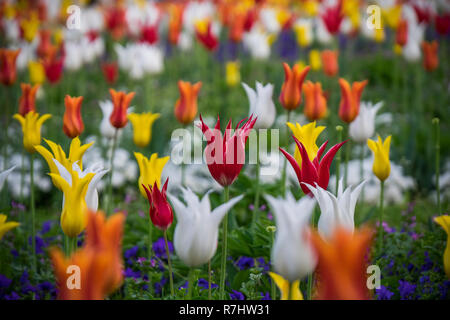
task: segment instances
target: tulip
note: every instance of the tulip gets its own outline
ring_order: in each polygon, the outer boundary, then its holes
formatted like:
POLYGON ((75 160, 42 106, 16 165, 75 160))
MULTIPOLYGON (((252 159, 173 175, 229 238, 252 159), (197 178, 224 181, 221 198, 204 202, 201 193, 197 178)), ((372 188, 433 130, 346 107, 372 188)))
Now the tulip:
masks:
MULTIPOLYGON (((114 128, 109 120, 114 108, 112 103, 109 99, 104 101, 99 101, 99 105, 102 111, 103 118, 100 124, 100 131, 101 135, 109 140, 113 139, 116 133, 116 128, 114 128)), ((121 133, 122 129, 118 129, 117 136, 118 139, 121 135, 121 133)), ((127 110, 129 112, 131 108, 127 110)))
MULTIPOLYGON (((56 159, 66 170, 70 172, 74 163, 77 163, 78 167, 82 170, 82 158, 87 149, 89 149, 95 142, 88 143, 90 144, 81 145, 81 140, 76 136, 71 142, 70 147, 69 154, 67 158, 66 155, 61 146, 49 140, 44 139, 44 140, 50 148, 51 152, 41 145, 35 146, 35 150, 44 158, 48 165, 50 170, 50 173, 58 175, 59 174, 59 170, 53 159, 56 159)), ((61 186, 57 182, 56 180, 52 179, 53 184, 60 190, 62 190, 61 186)))
POLYGON ((382 9, 382 15, 387 25, 392 29, 397 29, 398 26, 400 22, 402 15, 402 6, 400 5, 395 5, 387 9, 382 9))
POLYGON ((31 18, 21 20, 21 29, 23 32, 23 37, 26 41, 31 43, 35 37, 38 32, 39 28, 40 22, 36 14, 35 13, 31 14, 31 18))
MULTIPOLYGON (((294 123, 287 122, 286 124, 291 130, 295 138, 299 141, 305 146, 308 157, 311 161, 316 157, 319 149, 316 143, 317 138, 326 127, 324 126, 316 126, 316 121, 315 121, 302 126, 298 123, 292 124, 294 123)), ((302 163, 302 159, 299 148, 296 148, 294 156, 300 167, 302 163)))
POLYGON ((240 73, 240 63, 237 61, 228 61, 226 64, 226 78, 225 82, 229 87, 233 87, 240 83, 241 78, 240 73))
POLYGON ((84 130, 84 125, 83 121, 81 117, 81 105, 83 100, 83 96, 77 97, 72 97, 66 94, 65 99, 65 111, 63 119, 63 131, 68 137, 72 139, 80 135, 84 130))
POLYGON ((169 10, 170 17, 169 20, 169 29, 168 33, 169 41, 171 44, 176 45, 178 42, 180 34, 182 30, 183 14, 183 8, 181 4, 171 4, 169 10))
POLYGON ((339 69, 338 60, 338 51, 334 50, 325 50, 321 52, 321 55, 324 73, 328 76, 331 77, 337 75, 339 69))
POLYGON ((234 42, 239 43, 241 41, 244 30, 244 26, 246 17, 246 13, 239 10, 233 10, 236 12, 233 12, 230 23, 229 35, 229 39, 234 42))
POLYGON ((207 145, 205 149, 205 154, 209 171, 214 179, 223 187, 231 185, 237 178, 242 168, 245 161, 245 144, 248 138, 250 131, 253 127, 257 119, 253 119, 252 116, 245 122, 241 128, 238 127, 247 119, 241 120, 236 127, 236 131, 231 135, 232 124, 230 119, 223 136, 220 131, 220 120, 219 116, 216 125, 213 131, 204 123, 200 114, 201 125, 199 125, 207 141, 207 145))
POLYGON ((380 181, 385 181, 389 177, 390 171, 390 167, 389 154, 390 148, 391 136, 386 137, 384 143, 378 135, 378 141, 376 142, 372 140, 367 140, 367 143, 374 155, 374 160, 372 169, 374 173, 380 181))
POLYGON ((104 77, 108 84, 113 84, 117 81, 118 73, 118 68, 117 63, 113 62, 109 63, 104 62, 101 67, 104 77))
POLYGON ((301 102, 301 90, 303 82, 306 76, 310 69, 309 65, 301 70, 299 66, 295 65, 292 70, 287 63, 283 63, 285 74, 285 80, 283 84, 281 89, 281 93, 279 99, 284 108, 288 110, 293 110, 297 108, 301 102))
POLYGON ((158 24, 156 23, 152 25, 145 25, 141 27, 141 33, 140 42, 148 43, 148 44, 152 45, 158 42, 158 37, 159 39, 158 32, 158 24))
POLYGON ((294 30, 296 34, 297 38, 297 43, 298 43, 300 47, 304 48, 310 45, 313 39, 312 24, 311 20, 301 19, 297 21, 294 27, 294 30))
POLYGON ((104 16, 105 25, 107 29, 111 34, 114 40, 119 40, 123 36, 127 29, 126 9, 120 5, 116 5, 108 8, 104 11, 105 18, 104 16))
POLYGON ((331 7, 331 6, 327 7, 321 16, 321 18, 327 29, 329 33, 333 35, 339 32, 340 26, 342 21, 344 17, 342 10, 342 0, 338 0, 335 6, 331 7))
POLYGON ((319 51, 317 50, 311 50, 309 53, 309 60, 311 68, 313 71, 317 71, 321 69, 322 65, 321 64, 321 56, 319 51))
POLYGON ((253 115, 257 117, 254 127, 256 129, 266 129, 270 128, 273 124, 275 120, 276 114, 276 110, 275 105, 272 99, 273 92, 274 86, 270 83, 264 86, 261 82, 256 81, 256 91, 243 82, 242 85, 246 92, 249 103, 249 116, 253 115))
POLYGON ((280 150, 285 156, 290 163, 296 173, 300 186, 305 194, 310 194, 309 189, 301 182, 304 182, 313 185, 316 183, 325 190, 328 186, 330 174, 329 171, 331 163, 338 150, 348 141, 344 141, 333 146, 324 156, 320 161, 320 159, 329 141, 326 141, 318 150, 317 155, 311 163, 306 148, 295 136, 294 139, 300 152, 302 161, 300 166, 294 157, 284 150, 280 148, 280 150))
POLYGON ((375 118, 378 111, 383 105, 383 102, 379 102, 374 105, 371 103, 366 103, 362 102, 360 110, 358 116, 350 123, 349 128, 349 135, 354 142, 362 143, 366 142, 370 138, 372 137, 375 131, 375 118))
POLYGON ((41 116, 37 113, 33 111, 29 111, 24 117, 20 114, 16 114, 12 117, 21 123, 23 134, 23 140, 24 148, 32 155, 35 151, 34 147, 40 145, 41 139, 41 127, 44 122, 50 118, 51 118, 51 114, 45 114, 41 116))
POLYGON ((446 215, 442 215, 444 216, 435 217, 434 220, 437 223, 442 227, 447 234, 447 241, 446 248, 444 252, 443 259, 444 270, 446 274, 447 278, 449 278, 450 280, 450 216, 446 215))
POLYGON ((0 82, 5 85, 9 86, 15 83, 17 75, 16 72, 16 61, 18 56, 20 52, 20 49, 16 50, 0 49, 0 82))
POLYGON ((210 21, 206 20, 201 20, 203 21, 198 21, 195 26, 196 33, 196 37, 205 48, 210 51, 213 51, 217 49, 219 42, 217 37, 212 31, 212 25, 210 21))
POLYGON ((145 197, 148 195, 142 185, 148 185, 152 186, 156 183, 158 188, 161 188, 161 175, 164 167, 170 158, 169 156, 161 158, 158 158, 158 153, 153 153, 150 158, 146 158, 143 154, 136 152, 134 154, 136 158, 139 168, 140 172, 140 176, 138 182, 141 194, 145 197))
POLYGON ((50 254, 58 287, 58 299, 63 300, 98 300, 103 299, 109 294, 115 291, 121 284, 123 280, 122 270, 123 266, 121 255, 121 246, 123 227, 125 216, 123 213, 116 213, 106 220, 104 213, 100 212, 97 213, 91 212, 88 215, 88 221, 85 245, 69 257, 65 257, 59 248, 51 248, 50 254), (71 279, 72 274, 68 271, 71 266, 78 266, 80 272, 79 287, 71 288, 67 284, 71 279))
POLYGON ((286 198, 277 198, 267 195, 265 197, 275 216, 277 229, 274 243, 272 248, 271 259, 275 272, 291 283, 297 280, 300 280, 308 274, 313 272, 317 261, 316 256, 312 249, 311 245, 306 238, 309 231, 308 225, 315 206, 315 200, 310 197, 303 197, 297 202, 290 192, 288 192, 286 198))
POLYGON ((154 122, 160 117, 160 113, 151 113, 150 112, 146 113, 138 114, 134 113, 130 113, 127 118, 131 121, 133 128, 133 140, 136 146, 143 148, 149 144, 151 140, 152 134, 152 126, 154 122))
POLYGON ((178 121, 184 125, 191 123, 194 119, 197 113, 197 97, 200 90, 202 86, 202 82, 198 82, 194 84, 180 80, 178 82, 178 86, 180 94, 180 98, 176 102, 174 112, 176 117, 178 121))
POLYGON ((349 187, 343 191, 343 182, 342 178, 339 182, 337 196, 326 190, 318 186, 314 187, 308 184, 305 184, 312 193, 320 206, 321 214, 318 223, 318 230, 320 235, 325 239, 330 239, 337 228, 343 228, 348 231, 353 233, 354 229, 354 215, 356 203, 364 185, 365 180, 352 190, 352 187, 349 187))
POLYGON ((125 127, 127 123, 127 110, 131 101, 135 94, 135 92, 131 92, 127 94, 121 91, 118 92, 113 89, 109 89, 112 99, 114 109, 111 114, 110 119, 111 124, 117 129, 125 127))
POLYGON ((0 173, 0 191, 1 191, 7 178, 11 172, 15 169, 16 166, 14 166, 9 169, 5 170, 1 172, 0 173))
POLYGON ((29 84, 21 83, 21 86, 22 94, 19 100, 19 113, 21 116, 25 116, 28 112, 32 111, 36 112, 35 102, 36 94, 36 93, 40 86, 39 84, 32 86, 29 84))
POLYGON ((73 163, 72 170, 68 170, 54 158, 53 160, 60 174, 49 173, 50 177, 55 180, 60 187, 64 195, 63 200, 63 207, 60 220, 63 232, 70 238, 75 238, 86 228, 87 220, 87 209, 96 211, 98 206, 98 196, 96 192, 96 186, 100 180, 109 170, 103 170, 97 166, 82 171, 76 163, 73 163))
POLYGON ((44 58, 43 65, 45 71, 46 77, 51 84, 55 84, 55 83, 59 82, 62 75, 64 63, 64 57, 62 57, 56 58, 54 54, 53 56, 45 59, 44 58))
POLYGON ((45 80, 45 71, 44 67, 41 62, 29 61, 28 66, 30 81, 33 84, 42 84, 45 80))
POLYGON ((307 118, 312 121, 319 120, 323 118, 327 115, 327 101, 322 91, 322 87, 320 82, 315 83, 308 81, 303 84, 302 89, 305 95, 305 104, 304 113, 307 118))
POLYGON ((301 290, 300 292, 299 284, 300 286, 300 281, 298 280, 294 281, 291 286, 288 281, 281 276, 275 273, 269 271, 269 275, 279 288, 281 292, 281 300, 303 300, 303 296, 301 290))
POLYGON ((426 42, 425 40, 422 44, 422 48, 424 53, 424 62, 423 62, 425 70, 429 71, 430 72, 434 70, 438 67, 439 62, 438 53, 438 42, 435 40, 431 42, 426 42))
POLYGON ((341 98, 339 110, 339 116, 341 120, 347 123, 351 123, 355 119, 359 112, 361 94, 368 81, 366 80, 359 82, 353 82, 351 89, 348 82, 345 79, 341 78, 339 80, 339 84, 341 88, 341 98))
POLYGON ((177 224, 174 235, 174 246, 178 257, 189 267, 198 267, 208 262, 215 254, 217 247, 219 225, 229 210, 238 202, 243 198, 243 194, 234 198, 212 210, 209 198, 209 193, 206 193, 201 200, 189 189, 181 188, 186 205, 175 197, 169 194, 168 197, 172 204, 177 218, 177 224))
POLYGON ((450 30, 450 14, 448 13, 441 15, 436 15, 435 18, 435 28, 439 35, 444 36, 448 34, 450 30))
POLYGON ((396 44, 400 45, 402 48, 408 41, 408 21, 404 19, 402 19, 399 23, 396 32, 396 44))
POLYGON ((0 241, 6 233, 7 232, 19 226, 20 224, 20 223, 12 221, 6 222, 7 218, 7 216, 3 214, 0 214, 0 241))
POLYGON ((372 232, 368 229, 356 230, 353 234, 345 229, 338 227, 334 232, 330 241, 325 240, 317 233, 313 231, 311 239, 318 256, 318 272, 320 281, 317 290, 318 299, 323 300, 356 300, 369 299, 369 293, 366 282, 366 261, 365 257, 372 240, 372 232))

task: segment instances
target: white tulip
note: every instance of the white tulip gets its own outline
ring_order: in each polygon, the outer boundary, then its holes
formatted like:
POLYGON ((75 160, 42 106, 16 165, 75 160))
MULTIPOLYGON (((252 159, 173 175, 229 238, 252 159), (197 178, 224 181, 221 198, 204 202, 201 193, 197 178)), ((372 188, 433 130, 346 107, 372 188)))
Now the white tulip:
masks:
POLYGON ((314 195, 320 207, 321 213, 318 223, 318 229, 319 233, 323 238, 327 239, 331 237, 337 227, 342 227, 352 232, 354 231, 354 214, 356 203, 364 185, 365 181, 361 182, 353 191, 351 186, 343 191, 343 182, 342 178, 339 182, 338 191, 338 195, 337 197, 330 192, 316 185, 316 188, 308 184, 304 183, 314 195))
POLYGON ((0 191, 1 191, 4 185, 4 183, 10 173, 14 170, 16 166, 14 166, 9 169, 5 170, 1 172, 0 173, 0 191))
POLYGON ((370 138, 374 135, 375 129, 375 118, 378 111, 383 105, 383 102, 379 102, 374 105, 369 102, 361 102, 360 110, 358 116, 350 123, 349 130, 349 134, 352 140, 359 143, 364 143, 370 138))
POLYGON ((211 207, 208 192, 201 200, 189 189, 182 188, 183 196, 186 204, 183 203, 174 196, 168 193, 168 197, 172 204, 178 220, 174 234, 174 247, 176 252, 179 257, 187 266, 192 267, 199 266, 208 262, 214 255, 217 248, 219 224, 225 216, 228 211, 239 201, 243 198, 243 195, 234 198, 211 211, 211 207))
POLYGON ((269 195, 265 195, 265 198, 272 209, 275 217, 277 230, 274 244, 272 250, 272 262, 275 272, 290 282, 303 278, 314 270, 317 262, 317 258, 306 236, 309 231, 309 222, 315 206, 315 201, 313 198, 306 196, 297 201, 295 199, 289 191, 286 198, 275 198, 269 195))
POLYGON ((242 84, 247 94, 250 106, 249 115, 257 116, 257 120, 254 127, 256 129, 266 129, 271 127, 275 120, 276 112, 275 106, 272 98, 274 86, 270 83, 264 86, 260 82, 256 81, 256 91, 248 86, 247 84, 243 83, 242 84))
MULTIPOLYGON (((109 170, 104 168, 98 163, 93 165, 82 171, 76 161, 72 166, 72 170, 77 173, 79 178, 81 179, 90 173, 95 174, 89 183, 86 194, 85 199, 87 207, 92 211, 96 212, 98 208, 98 196, 97 187, 101 179, 109 170)), ((53 160, 58 169, 60 176, 70 185, 72 185, 72 177, 68 170, 60 163, 55 159, 53 160)), ((62 207, 64 208, 65 201, 65 197, 63 195, 63 203, 62 207)))
POLYGON ((244 33, 243 38, 243 45, 245 49, 249 52, 252 58, 260 60, 264 60, 270 58, 270 50, 269 38, 268 34, 260 29, 259 27, 255 26, 248 32, 244 33))

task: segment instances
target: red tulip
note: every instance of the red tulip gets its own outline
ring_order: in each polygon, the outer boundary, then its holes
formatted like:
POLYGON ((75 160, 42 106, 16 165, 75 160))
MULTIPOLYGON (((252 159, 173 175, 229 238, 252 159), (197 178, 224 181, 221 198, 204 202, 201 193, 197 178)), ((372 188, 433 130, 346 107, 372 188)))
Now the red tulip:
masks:
POLYGON ((156 23, 152 25, 144 25, 141 29, 141 34, 140 41, 143 42, 147 43, 151 45, 157 43, 158 41, 158 24, 156 23))
POLYGON ((338 33, 342 21, 344 17, 343 13, 342 12, 342 0, 338 0, 338 1, 335 6, 331 7, 327 7, 325 11, 322 15, 321 17, 329 33, 334 34, 338 33))
POLYGON ((296 173, 300 186, 305 194, 311 194, 310 190, 303 183, 311 184, 314 187, 316 182, 322 189, 327 189, 329 181, 330 175, 329 169, 333 159, 340 148, 346 141, 344 141, 333 146, 324 156, 320 161, 320 159, 328 143, 328 141, 322 144, 318 151, 316 156, 312 162, 309 159, 308 154, 303 144, 294 137, 294 139, 300 152, 302 160, 301 164, 301 168, 293 156, 281 148, 280 150, 290 163, 296 173))
POLYGON ((435 18, 435 27, 437 32, 442 36, 444 36, 448 34, 450 30, 450 14, 448 13, 446 14, 444 14, 441 16, 436 15, 435 18))
POLYGON ((254 24, 257 20, 258 18, 258 14, 255 8, 253 8, 249 10, 248 9, 244 23, 244 31, 247 32, 251 31, 252 28, 254 24))
POLYGON ((107 63, 106 62, 102 64, 102 71, 106 81, 110 84, 114 84, 116 82, 118 74, 118 68, 117 63, 113 62, 107 63))
POLYGON ((16 50, 0 49, 0 82, 8 86, 13 85, 16 80, 16 60, 20 52, 20 49, 16 50))
POLYGON ((112 114, 111 112, 110 121, 111 125, 118 129, 125 127, 128 121, 127 116, 127 110, 131 101, 135 94, 135 92, 131 92, 127 94, 121 91, 118 92, 113 89, 109 89, 111 95, 114 108, 112 114))
POLYGON ((173 222, 173 212, 171 207, 167 200, 166 194, 168 183, 168 179, 167 179, 161 191, 159 189, 156 182, 152 188, 149 184, 148 189, 143 183, 142 185, 145 190, 146 191, 150 206, 149 214, 152 222, 156 227, 162 230, 167 230, 173 222))
POLYGON ((208 168, 213 178, 222 186, 229 186, 236 180, 242 168, 245 161, 245 145, 250 131, 253 127, 257 119, 251 116, 240 129, 239 127, 246 119, 241 120, 236 127, 235 132, 231 136, 232 124, 230 119, 223 136, 220 130, 220 118, 219 118, 213 131, 204 123, 200 114, 201 125, 199 125, 207 141, 207 145, 205 149, 205 154, 208 168))
POLYGON ((407 20, 404 19, 400 20, 400 21, 396 31, 396 43, 399 45, 403 47, 407 42, 408 40, 408 24, 407 20))
POLYGON ((413 7, 415 11, 418 21, 419 24, 423 22, 428 23, 430 22, 432 15, 432 13, 429 7, 425 5, 424 6, 420 6, 416 4, 413 4, 413 7))
POLYGON ((60 79, 63 72, 64 59, 63 55, 57 59, 55 53, 53 56, 48 58, 43 61, 43 64, 46 76, 49 82, 53 84, 57 83, 60 79))
POLYGON ((120 39, 124 35, 127 30, 126 9, 120 6, 115 6, 108 8, 104 11, 105 17, 105 23, 106 27, 110 32, 113 38, 116 40, 120 39))
POLYGON ((28 112, 32 111, 36 111, 35 107, 35 103, 36 93, 40 86, 39 84, 32 86, 29 84, 21 83, 21 86, 22 94, 19 100, 19 113, 23 116, 25 116, 28 112))
POLYGON ((198 40, 210 51, 214 51, 218 46, 219 42, 217 37, 213 34, 212 30, 212 26, 210 21, 209 20, 206 24, 205 30, 201 30, 204 28, 199 28, 197 25, 196 31, 196 35, 198 40))

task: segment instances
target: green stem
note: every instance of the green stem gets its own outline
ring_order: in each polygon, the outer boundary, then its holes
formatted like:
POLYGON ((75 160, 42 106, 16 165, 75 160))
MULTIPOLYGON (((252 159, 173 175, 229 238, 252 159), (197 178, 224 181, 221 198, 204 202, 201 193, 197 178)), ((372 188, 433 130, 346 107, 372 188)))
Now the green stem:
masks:
MULTIPOLYGON (((364 144, 361 144, 360 156, 359 163, 359 167, 360 181, 361 183, 364 179, 364 166, 363 168, 364 162, 364 144)), ((364 186, 361 192, 361 203, 364 202, 364 186)))
MULTIPOLYGON (((337 196, 338 190, 338 189, 340 174, 341 154, 341 151, 339 150, 336 155, 336 179, 335 192, 337 196)), ((339 125, 335 127, 338 135, 338 142, 339 144, 342 140, 342 135, 343 127, 339 125)))
POLYGON ((348 164, 350 156, 350 150, 351 140, 348 140, 346 144, 347 144, 346 148, 345 157, 345 165, 344 182, 344 188, 348 187, 347 186, 348 172, 348 164))
MULTIPOLYGON (((222 242, 223 240, 222 249, 221 271, 220 280, 220 296, 222 300, 225 299, 225 286, 226 266, 227 248, 228 226, 228 219, 226 216, 223 221, 223 237, 222 242)), ((225 201, 226 203, 229 199, 229 186, 225 186, 224 189, 224 195, 225 201)), ((230 214, 229 212, 228 215, 230 214)))
POLYGON ((208 300, 212 300, 212 290, 211 285, 212 281, 211 264, 211 260, 209 260, 208 263, 208 300))
MULTIPOLYGON (((153 228, 151 219, 149 218, 148 240, 148 246, 147 244, 148 253, 148 259, 149 267, 150 269, 151 264, 152 254, 152 234, 153 228)), ((148 275, 148 279, 149 283, 148 287, 150 292, 152 292, 152 274, 150 270, 149 270, 148 275)))
MULTIPOLYGON (((286 176, 287 164, 287 160, 284 156, 284 161, 282 175, 282 195, 285 196, 286 192, 286 176)), ((288 149, 289 145, 289 129, 287 125, 286 126, 286 146, 288 149)), ((287 110, 287 121, 285 122, 290 122, 291 112, 291 110, 287 110)))
POLYGON ((255 190, 255 197, 254 208, 252 218, 252 229, 254 230, 256 227, 257 216, 259 212, 260 191, 260 168, 259 147, 259 136, 257 133, 257 149, 256 178, 255 185, 256 183, 255 190))
POLYGON ((190 268, 189 270, 188 281, 188 291, 187 298, 188 300, 192 300, 192 295, 193 287, 195 280, 195 272, 194 268, 190 268))
POLYGON ((379 227, 378 231, 379 235, 379 242, 380 254, 383 247, 383 224, 382 226, 383 220, 383 209, 384 201, 384 181, 381 181, 380 192, 379 214, 379 227))
POLYGON ((439 118, 435 118, 433 119, 433 123, 435 126, 435 181, 437 197, 438 214, 440 215, 441 213, 440 189, 439 183, 440 165, 440 133, 439 118))
MULTIPOLYGON (((276 291, 276 287, 275 282, 272 278, 271 281, 271 296, 272 300, 276 300, 277 298, 276 291)), ((275 232, 272 231, 272 247, 274 246, 275 238, 275 232)))
POLYGON ((166 251, 167 258, 168 262, 168 266, 170 285, 171 295, 174 296, 173 276, 172 272, 172 268, 170 256, 170 253, 168 245, 167 234, 167 230, 164 230, 163 234, 164 234, 165 247, 166 251))
POLYGON ((36 272, 36 245, 35 236, 36 232, 35 219, 35 207, 34 186, 34 157, 32 153, 30 156, 30 204, 32 219, 32 240, 31 238, 32 244, 32 269, 34 275, 36 272))
POLYGON ((116 127, 113 139, 113 143, 111 152, 110 161, 110 170, 108 188, 108 197, 106 214, 109 214, 113 200, 112 202, 112 179, 114 168, 114 159, 117 142, 118 134, 118 130, 116 127))

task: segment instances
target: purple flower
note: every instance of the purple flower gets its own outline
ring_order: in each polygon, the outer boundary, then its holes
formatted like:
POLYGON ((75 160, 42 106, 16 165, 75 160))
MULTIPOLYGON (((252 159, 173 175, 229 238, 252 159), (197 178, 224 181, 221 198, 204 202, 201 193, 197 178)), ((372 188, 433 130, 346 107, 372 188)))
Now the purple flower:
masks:
POLYGON ((378 300, 390 300, 394 293, 392 292, 386 287, 382 285, 381 285, 379 289, 375 289, 375 290, 377 297, 378 300))
POLYGON ((20 203, 14 202, 16 201, 11 201, 11 205, 13 209, 18 209, 20 211, 24 211, 26 210, 26 206, 20 203))
POLYGON ((28 278, 29 276, 27 270, 25 270, 22 274, 19 280, 21 284, 25 284, 28 283, 28 278))
POLYGON ((269 292, 266 292, 265 294, 262 292, 260 293, 262 298, 260 299, 263 300, 272 300, 269 294, 269 292))
POLYGON ((234 290, 232 290, 232 294, 231 292, 229 295, 232 300, 245 300, 245 298, 244 294, 238 291, 234 290))
MULTIPOLYGON (((158 240, 153 243, 152 248, 156 256, 163 259, 167 259, 166 251, 165 246, 165 242, 163 237, 160 237, 158 240)), ((175 252, 174 251, 172 242, 168 241, 168 245, 169 251, 171 253, 175 252)))
POLYGON ((398 289, 400 293, 400 298, 403 300, 412 299, 416 288, 416 285, 403 280, 399 280, 399 285, 398 289))
POLYGON ((20 298, 20 296, 14 291, 9 295, 5 295, 4 298, 6 300, 19 300, 20 298))
POLYGON ((267 208, 267 206, 265 205, 261 205, 259 209, 262 211, 265 211, 267 208))
POLYGON ((136 257, 137 253, 139 249, 139 246, 137 245, 129 249, 124 252, 124 258, 127 259, 133 258, 136 257))
MULTIPOLYGON (((198 281, 197 285, 201 288, 201 290, 205 289, 209 289, 209 284, 208 280, 201 278, 198 281)), ((211 289, 218 288, 218 285, 213 283, 211 283, 211 289)))
POLYGON ((270 262, 268 263, 266 263, 264 258, 262 257, 258 257, 260 258, 256 258, 256 260, 258 267, 262 268, 264 272, 268 272, 270 269, 270 262))
MULTIPOLYGON (((35 236, 36 250, 36 254, 43 254, 44 252, 43 248, 47 247, 48 244, 39 236, 35 236)), ((31 235, 28 239, 28 243, 31 245, 32 244, 32 240, 31 235)))
POLYGON ((141 277, 141 272, 139 271, 135 271, 129 267, 125 269, 124 274, 125 277, 132 278, 136 279, 141 277))
POLYGON ((189 284, 189 283, 187 280, 183 285, 179 286, 178 290, 179 288, 179 290, 183 289, 187 289, 189 284))
POLYGON ((50 221, 45 221, 42 226, 42 228, 40 232, 43 235, 49 232, 52 226, 53 222, 54 221, 48 220, 50 221))
POLYGON ((7 288, 11 285, 12 281, 12 280, 8 278, 4 275, 0 274, 0 288, 7 288))
POLYGON ((241 256, 236 262, 236 264, 240 270, 244 270, 246 269, 253 268, 255 263, 254 259, 250 257, 241 256))
POLYGON ((162 293, 162 289, 166 283, 167 282, 167 278, 165 277, 161 277, 163 278, 159 281, 161 282, 156 282, 154 285, 154 291, 156 295, 160 295, 162 293))

